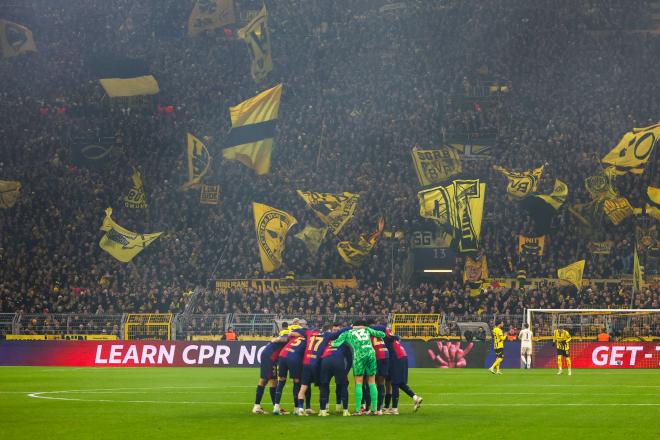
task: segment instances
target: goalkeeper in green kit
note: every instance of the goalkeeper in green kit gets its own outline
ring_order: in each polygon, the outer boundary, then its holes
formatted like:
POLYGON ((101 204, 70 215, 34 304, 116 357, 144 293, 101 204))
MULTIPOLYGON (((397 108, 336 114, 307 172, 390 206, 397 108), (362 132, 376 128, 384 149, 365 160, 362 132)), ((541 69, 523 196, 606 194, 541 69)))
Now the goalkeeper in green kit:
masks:
POLYGON ((331 344, 334 348, 338 347, 345 343, 349 345, 353 353, 353 361, 352 365, 355 382, 355 401, 356 411, 353 415, 358 416, 363 414, 360 411, 363 391, 363 376, 368 376, 369 391, 371 399, 371 409, 364 414, 371 415, 376 412, 377 396, 377 388, 375 384, 375 377, 377 369, 376 354, 371 342, 370 337, 384 338, 386 333, 360 325, 362 323, 356 323, 351 330, 343 333, 331 344))

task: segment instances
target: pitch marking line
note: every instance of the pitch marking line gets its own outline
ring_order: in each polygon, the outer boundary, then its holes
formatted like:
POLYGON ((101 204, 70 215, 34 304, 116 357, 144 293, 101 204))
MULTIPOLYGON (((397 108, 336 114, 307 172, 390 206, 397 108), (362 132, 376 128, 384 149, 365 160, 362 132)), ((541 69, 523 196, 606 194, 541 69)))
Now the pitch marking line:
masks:
MULTIPOLYGON (((96 393, 101 394, 124 394, 128 391, 144 393, 142 390, 195 389, 208 389, 209 387, 137 387, 135 388, 93 389, 81 390, 64 390, 33 392, 27 393, 27 397, 49 400, 85 402, 116 403, 179 404, 236 405, 248 406, 253 404, 246 402, 230 402, 186 401, 144 400, 122 400, 100 399, 87 399, 68 397, 61 397, 49 396, 53 394, 68 394, 77 393, 92 394, 96 393)), ((639 406, 643 407, 648 406, 660 406, 660 403, 510 403, 509 406, 518 407, 550 407, 573 406, 577 407, 584 406, 592 407, 603 406, 639 406)), ((492 403, 425 403, 424 406, 452 407, 491 407, 492 403)), ((472 395, 479 395, 484 393, 472 393, 472 395)), ((471 394, 469 393, 455 393, 458 394, 471 394)), ((528 393, 541 395, 540 393, 528 393)), ((496 393, 499 394, 508 394, 506 393, 496 393)))

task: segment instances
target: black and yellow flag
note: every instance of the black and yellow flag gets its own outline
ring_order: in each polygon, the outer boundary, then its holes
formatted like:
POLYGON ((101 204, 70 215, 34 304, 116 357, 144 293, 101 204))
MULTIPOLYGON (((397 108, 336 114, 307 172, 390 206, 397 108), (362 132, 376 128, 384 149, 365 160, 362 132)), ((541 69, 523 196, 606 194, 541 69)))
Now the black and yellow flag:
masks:
POLYGON ((480 283, 488 278, 488 268, 486 256, 487 255, 483 254, 479 258, 475 259, 468 257, 466 258, 464 266, 463 279, 464 283, 480 283))
POLYGON ((592 200, 591 202, 574 204, 568 208, 570 212, 578 221, 583 234, 595 240, 604 240, 605 232, 603 225, 603 202, 596 200, 592 200))
POLYGON ((454 180, 449 186, 440 186, 418 192, 418 197, 420 204, 420 216, 434 220, 439 224, 446 224, 456 229, 456 236, 459 240, 459 251, 464 252, 475 251, 479 249, 479 242, 480 238, 486 187, 486 183, 481 183, 477 180, 454 180))
POLYGON ((628 172, 636 174, 640 174, 644 171, 643 167, 653 155, 653 151, 660 144, 660 122, 650 126, 641 128, 633 128, 632 131, 625 133, 623 137, 619 142, 602 160, 601 162, 614 166, 618 174, 622 174, 628 172))
POLYGON ((526 196, 529 194, 537 192, 539 183, 544 169, 543 165, 537 168, 525 171, 511 171, 500 166, 494 165, 493 169, 501 173, 508 179, 507 192, 510 195, 517 198, 521 198, 526 196))
POLYGON ((310 256, 314 259, 316 258, 319 249, 326 235, 329 228, 327 227, 318 228, 306 225, 303 230, 293 236, 302 241, 309 252, 310 256))
POLYGON ((317 216, 336 236, 353 216, 360 196, 349 192, 337 193, 336 194, 312 192, 297 190, 298 195, 304 200, 306 204, 317 216))
POLYGON ((200 190, 200 204, 215 205, 219 204, 220 185, 210 185, 202 184, 200 190))
POLYGON ((272 272, 280 267, 282 263, 282 254, 285 248, 285 242, 286 236, 289 230, 293 225, 297 224, 297 220, 290 214, 284 211, 262 204, 253 202, 253 212, 258 245, 262 265, 264 272, 272 272))
POLYGON ((634 215, 634 209, 626 197, 620 197, 615 199, 605 200, 603 206, 603 212, 607 215, 614 225, 618 225, 625 219, 630 216, 634 215))
POLYGON ((375 246, 383 231, 384 227, 384 218, 379 219, 379 220, 377 229, 367 237, 363 235, 359 236, 357 244, 354 244, 348 241, 342 241, 338 243, 337 248, 339 254, 346 263, 354 267, 360 266, 364 261, 367 256, 375 246))
POLYGON ((147 203, 140 171, 135 168, 133 174, 131 177, 133 184, 133 186, 129 192, 124 198, 124 203, 125 207, 134 209, 138 208, 143 209, 149 208, 147 203))
POLYGON ((253 169, 259 175, 268 173, 270 168, 272 147, 275 134, 275 126, 278 115, 282 89, 282 83, 243 102, 236 106, 230 108, 230 114, 232 127, 226 144, 227 148, 223 150, 223 157, 229 160, 236 160, 253 169))
POLYGON ((522 235, 518 235, 518 242, 517 251, 519 255, 542 256, 544 255, 545 247, 545 236, 535 237, 527 237, 522 235))
POLYGON ((20 197, 21 183, 17 181, 6 181, 0 180, 0 209, 7 209, 13 207, 19 198, 20 197))
POLYGON ((112 209, 108 207, 105 211, 106 216, 99 230, 106 231, 99 243, 100 247, 118 260, 124 262, 129 262, 138 254, 160 236, 162 232, 147 234, 141 234, 130 231, 118 225, 111 217, 112 209))
POLYGON ((234 4, 234 0, 197 0, 189 18, 188 25, 188 35, 194 37, 205 31, 217 29, 236 22, 234 4))
POLYGON ((266 7, 264 5, 258 15, 244 27, 238 30, 238 37, 246 42, 251 56, 251 74, 255 82, 259 83, 262 82, 273 68, 272 61, 270 33, 268 25, 268 17, 266 7))
POLYGON ((613 241, 606 240, 601 242, 590 242, 588 246, 589 251, 594 254, 611 254, 614 245, 613 241))
POLYGON ((520 206, 528 212, 534 223, 533 231, 535 235, 544 235, 549 231, 551 220, 565 201, 568 195, 568 188, 566 184, 559 179, 555 179, 554 188, 551 194, 531 194, 527 196, 520 202, 520 206))
POLYGON ((200 184, 203 178, 210 169, 212 158, 205 144, 200 140, 190 133, 187 133, 187 153, 188 175, 188 181, 183 184, 180 190, 186 190, 192 188, 197 188, 200 184))
POLYGON ((647 189, 647 195, 650 202, 645 204, 644 213, 658 221, 660 221, 660 188, 649 186, 647 189))
POLYGON ((644 226, 638 225, 635 229, 636 240, 638 252, 643 253, 651 251, 656 251, 659 245, 657 237, 657 225, 653 224, 652 225, 644 226))
POLYGON ((618 194, 612 184, 612 175, 606 172, 604 172, 585 178, 585 189, 588 191, 592 199, 598 201, 610 200, 616 198, 618 194))
POLYGON ((567 281, 575 286, 579 291, 582 285, 582 281, 585 264, 585 260, 580 260, 565 267, 558 269, 558 278, 561 280, 567 281))
POLYGON ((462 170, 460 159, 457 151, 451 147, 444 147, 437 150, 414 150, 411 152, 414 166, 421 186, 444 182, 450 177, 461 172, 462 170))
POLYGON ((32 32, 26 27, 6 20, 0 19, 0 48, 2 57, 7 58, 19 55, 26 52, 36 52, 37 50, 32 32))

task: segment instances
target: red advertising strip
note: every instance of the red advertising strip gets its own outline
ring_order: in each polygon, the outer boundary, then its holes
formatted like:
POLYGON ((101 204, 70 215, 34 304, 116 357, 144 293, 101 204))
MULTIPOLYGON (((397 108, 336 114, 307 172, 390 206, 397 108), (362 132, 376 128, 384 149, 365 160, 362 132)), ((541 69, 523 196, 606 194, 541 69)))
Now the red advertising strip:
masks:
POLYGON ((174 341, 168 342, 154 341, 10 341, 0 343, 0 366, 75 366, 126 367, 185 367, 189 366, 222 367, 253 367, 259 365, 261 354, 267 343, 262 341, 212 342, 200 342, 174 341))
MULTIPOLYGON (((654 342, 572 342, 570 346, 570 354, 573 368, 660 368, 660 343, 654 342)), ((549 342, 540 347, 536 347, 536 358, 532 360, 534 368, 556 368, 557 362, 557 351, 549 342)))

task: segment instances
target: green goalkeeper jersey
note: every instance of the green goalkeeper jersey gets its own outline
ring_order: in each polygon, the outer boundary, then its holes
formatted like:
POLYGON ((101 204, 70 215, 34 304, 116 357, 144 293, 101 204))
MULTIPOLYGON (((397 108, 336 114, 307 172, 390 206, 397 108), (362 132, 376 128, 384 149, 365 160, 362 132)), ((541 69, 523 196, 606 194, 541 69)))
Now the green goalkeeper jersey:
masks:
POLYGON ((359 328, 355 328, 341 334, 336 340, 332 342, 332 346, 336 348, 345 343, 349 345, 353 352, 354 360, 359 360, 369 356, 375 356, 375 351, 372 345, 370 337, 374 336, 378 338, 383 338, 386 336, 384 332, 375 330, 368 327, 363 327, 359 328))

